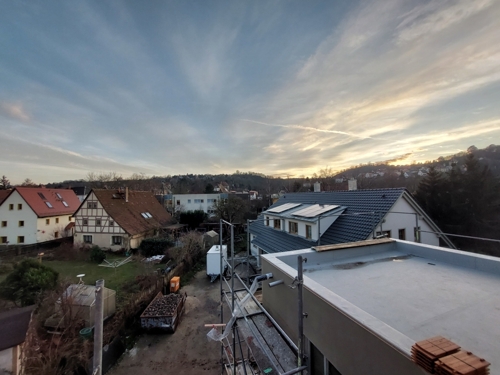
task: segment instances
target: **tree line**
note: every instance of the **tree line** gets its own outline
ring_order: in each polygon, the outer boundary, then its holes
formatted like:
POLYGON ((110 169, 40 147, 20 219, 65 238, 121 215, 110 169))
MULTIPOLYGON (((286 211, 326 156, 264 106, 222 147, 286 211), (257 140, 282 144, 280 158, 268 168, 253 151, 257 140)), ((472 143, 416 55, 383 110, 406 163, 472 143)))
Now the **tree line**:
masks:
MULTIPOLYGON (((463 171, 455 165, 449 173, 444 174, 431 167, 428 174, 420 182, 415 194, 416 200, 441 229, 445 233, 495 239, 500 239, 498 228, 500 221, 500 179, 495 176, 487 165, 482 165, 472 152, 466 155, 463 171)), ((500 255, 500 244, 498 243, 467 239, 451 236, 452 241, 460 248, 493 255, 500 255)))

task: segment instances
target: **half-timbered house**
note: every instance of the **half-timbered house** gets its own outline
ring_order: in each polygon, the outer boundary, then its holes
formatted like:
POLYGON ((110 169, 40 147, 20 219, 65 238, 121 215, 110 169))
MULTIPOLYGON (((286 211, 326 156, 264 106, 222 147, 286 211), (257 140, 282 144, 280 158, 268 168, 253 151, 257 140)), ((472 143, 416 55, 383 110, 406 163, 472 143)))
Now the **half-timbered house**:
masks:
POLYGON ((122 249, 131 249, 138 248, 141 242, 145 238, 157 236, 161 228, 169 224, 171 220, 170 214, 165 210, 152 193, 141 191, 93 189, 84 200, 75 214, 75 230, 74 241, 75 245, 97 245, 103 248, 115 251, 122 249))

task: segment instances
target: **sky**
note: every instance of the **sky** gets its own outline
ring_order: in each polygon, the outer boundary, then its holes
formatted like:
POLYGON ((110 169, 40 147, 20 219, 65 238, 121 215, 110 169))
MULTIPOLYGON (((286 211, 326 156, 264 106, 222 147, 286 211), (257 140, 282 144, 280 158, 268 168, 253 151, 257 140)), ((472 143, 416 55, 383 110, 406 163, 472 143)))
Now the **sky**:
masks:
POLYGON ((6 175, 14 185, 28 178, 39 184, 87 177, 88 172, 155 175, 232 173, 237 170, 258 172, 270 175, 308 176, 326 167, 339 170, 356 164, 392 160, 402 163, 431 160, 465 150, 472 145, 482 148, 500 141, 500 0, 461 0, 285 1, 259 0, 245 1, 136 0, 109 1, 20 1, 0 0, 0 175, 6 175))

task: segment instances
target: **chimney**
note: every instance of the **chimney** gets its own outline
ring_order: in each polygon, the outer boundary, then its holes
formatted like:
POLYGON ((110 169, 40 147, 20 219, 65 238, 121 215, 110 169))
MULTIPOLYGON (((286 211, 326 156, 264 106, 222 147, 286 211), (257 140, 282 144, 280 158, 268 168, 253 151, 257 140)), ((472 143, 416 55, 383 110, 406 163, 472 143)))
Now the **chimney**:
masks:
POLYGON ((129 191, 128 187, 126 187, 125 190, 125 199, 128 204, 129 191))
POLYGON ((349 191, 353 190, 357 190, 357 180, 355 179, 349 179, 348 182, 348 189, 349 191))
POLYGON ((321 184, 318 180, 318 182, 314 183, 314 192, 320 192, 321 190, 321 184))

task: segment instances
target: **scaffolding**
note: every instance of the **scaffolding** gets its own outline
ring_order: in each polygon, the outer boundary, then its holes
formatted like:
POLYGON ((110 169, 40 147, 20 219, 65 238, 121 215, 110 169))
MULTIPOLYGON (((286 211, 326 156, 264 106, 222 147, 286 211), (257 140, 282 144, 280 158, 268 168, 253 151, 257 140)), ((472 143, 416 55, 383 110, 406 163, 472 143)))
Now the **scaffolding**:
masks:
POLYGON ((307 368, 304 364, 303 351, 294 343, 262 305, 256 293, 259 283, 272 278, 272 274, 250 276, 250 249, 248 245, 246 257, 236 258, 234 244, 234 225, 220 219, 220 246, 223 245, 223 232, 224 226, 229 227, 231 256, 229 260, 223 257, 221 251, 220 264, 220 293, 221 297, 220 310, 220 324, 214 324, 207 336, 213 340, 220 341, 221 345, 221 374, 232 375, 250 375, 273 374, 287 375, 304 373, 307 368), (235 262, 246 263, 247 267, 246 282, 237 274, 235 262), (224 311, 230 310, 230 318, 225 322, 224 311), (224 330, 219 333, 218 328, 224 330), (253 277, 253 283, 249 283, 253 277))

